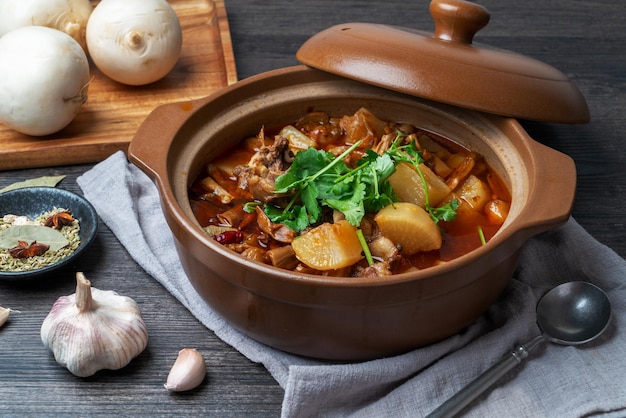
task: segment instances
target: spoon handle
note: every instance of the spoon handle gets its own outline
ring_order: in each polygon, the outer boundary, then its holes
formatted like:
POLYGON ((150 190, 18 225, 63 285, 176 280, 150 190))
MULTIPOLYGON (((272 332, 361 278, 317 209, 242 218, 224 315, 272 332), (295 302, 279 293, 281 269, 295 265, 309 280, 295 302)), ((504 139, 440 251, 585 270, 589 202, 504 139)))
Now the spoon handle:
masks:
POLYGON ((539 335, 527 343, 517 347, 499 362, 484 372, 428 415, 428 418, 447 418, 456 416, 462 409, 474 400, 489 388, 504 375, 527 358, 532 350, 544 340, 543 336, 539 335))

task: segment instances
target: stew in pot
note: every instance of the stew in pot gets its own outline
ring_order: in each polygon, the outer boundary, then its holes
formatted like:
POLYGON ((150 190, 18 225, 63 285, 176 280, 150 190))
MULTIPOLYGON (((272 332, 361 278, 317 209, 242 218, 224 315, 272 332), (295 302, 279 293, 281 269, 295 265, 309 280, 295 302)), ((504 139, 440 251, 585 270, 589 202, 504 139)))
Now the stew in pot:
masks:
POLYGON ((332 276, 383 276, 434 266, 456 258, 482 245, 492 237, 507 217, 511 199, 507 187, 480 155, 444 138, 411 125, 381 120, 365 108, 352 115, 332 117, 322 112, 310 112, 294 123, 270 132, 261 127, 257 136, 243 140, 240 147, 210 161, 205 172, 196 179, 189 190, 191 207, 201 226, 218 242, 246 257, 282 268, 307 273, 332 276))

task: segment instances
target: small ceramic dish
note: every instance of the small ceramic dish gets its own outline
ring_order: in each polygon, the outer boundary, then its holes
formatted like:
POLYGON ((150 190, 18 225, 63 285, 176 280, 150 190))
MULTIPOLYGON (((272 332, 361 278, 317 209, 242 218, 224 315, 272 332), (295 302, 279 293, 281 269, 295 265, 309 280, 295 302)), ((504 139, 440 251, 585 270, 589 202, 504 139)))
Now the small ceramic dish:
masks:
POLYGON ((79 220, 80 228, 79 234, 80 238, 80 243, 77 249, 70 255, 54 263, 44 267, 27 271, 17 272, 0 271, 0 280, 21 280, 40 276, 49 273, 62 267, 73 261, 82 254, 93 241, 97 233, 98 221, 97 213, 91 204, 81 196, 66 190, 52 187, 28 187, 0 193, 0 217, 8 214, 23 215, 32 219, 56 207, 71 210, 73 216, 79 220))

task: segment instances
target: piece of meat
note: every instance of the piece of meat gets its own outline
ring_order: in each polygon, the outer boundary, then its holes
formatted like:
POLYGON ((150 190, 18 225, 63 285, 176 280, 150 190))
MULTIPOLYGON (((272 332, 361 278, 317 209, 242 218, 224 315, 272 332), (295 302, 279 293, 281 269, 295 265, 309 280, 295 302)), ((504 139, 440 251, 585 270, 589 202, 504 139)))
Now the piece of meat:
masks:
POLYGON ((276 223, 271 222, 271 221, 259 206, 256 206, 257 220, 259 227, 262 231, 266 233, 276 240, 280 242, 287 243, 291 243, 296 235, 295 231, 284 224, 276 223))
MULTIPOLYGON (((288 140, 280 136, 276 136, 273 144, 269 146, 262 146, 252 157, 247 165, 237 166, 233 172, 238 180, 238 187, 249 191, 254 199, 264 202, 268 202, 283 196, 275 193, 275 182, 276 178, 285 173, 293 160, 293 154, 289 147, 288 140)), ((262 129, 258 136, 263 144, 264 134, 262 129)))

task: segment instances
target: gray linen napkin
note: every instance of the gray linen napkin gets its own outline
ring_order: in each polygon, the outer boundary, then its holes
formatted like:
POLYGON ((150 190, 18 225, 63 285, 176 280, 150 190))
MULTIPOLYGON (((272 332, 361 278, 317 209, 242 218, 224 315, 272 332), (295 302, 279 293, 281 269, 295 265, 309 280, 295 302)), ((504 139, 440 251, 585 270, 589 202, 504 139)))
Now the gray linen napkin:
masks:
POLYGON ((538 300, 548 289, 567 280, 587 280, 607 290, 612 302, 614 318, 607 332, 596 341, 577 347, 545 344, 522 366, 507 375, 487 394, 466 411, 467 417, 575 417, 595 415, 626 416, 626 334, 622 327, 626 314, 626 261, 595 240, 572 219, 566 225, 533 238, 525 245, 520 265, 503 296, 479 319, 464 331, 439 343, 393 357, 353 364, 331 364, 284 353, 260 344, 233 329, 205 304, 189 283, 173 250, 173 238, 162 215, 157 189, 146 175, 128 161, 122 152, 118 152, 79 177, 78 183, 103 220, 138 263, 171 293, 209 329, 252 361, 262 363, 285 391, 282 409, 282 417, 413 417, 426 415, 479 374, 507 354, 517 345, 527 341, 539 333, 535 320, 535 307, 538 300))

